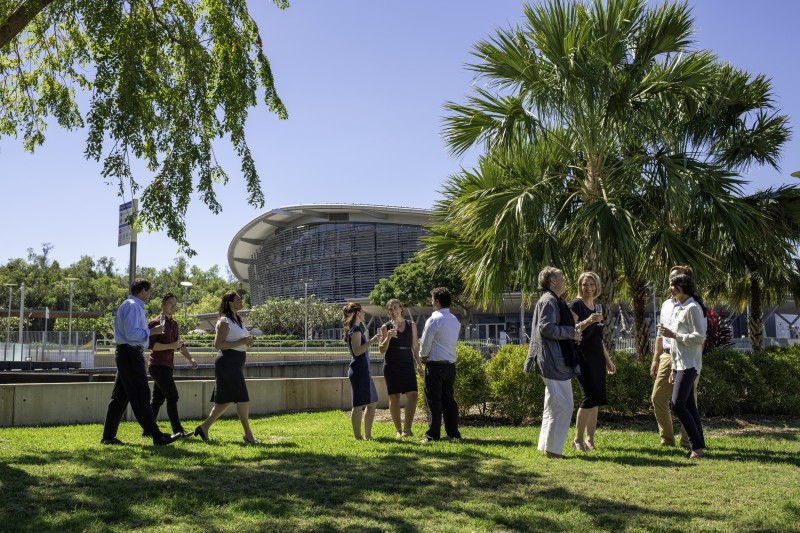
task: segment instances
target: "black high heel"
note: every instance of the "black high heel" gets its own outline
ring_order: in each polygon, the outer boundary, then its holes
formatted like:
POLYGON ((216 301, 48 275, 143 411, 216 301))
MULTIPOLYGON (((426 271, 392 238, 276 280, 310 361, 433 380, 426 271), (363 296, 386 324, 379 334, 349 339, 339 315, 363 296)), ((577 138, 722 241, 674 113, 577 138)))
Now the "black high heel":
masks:
POLYGON ((204 442, 208 442, 208 437, 206 432, 202 430, 202 426, 197 426, 194 431, 194 434, 200 437, 204 442))

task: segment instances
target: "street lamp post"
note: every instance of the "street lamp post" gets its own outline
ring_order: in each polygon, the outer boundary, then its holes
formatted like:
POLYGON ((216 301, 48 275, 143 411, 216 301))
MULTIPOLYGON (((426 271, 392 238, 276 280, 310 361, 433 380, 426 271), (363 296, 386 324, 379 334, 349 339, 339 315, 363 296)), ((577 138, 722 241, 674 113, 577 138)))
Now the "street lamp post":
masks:
POLYGON ((71 339, 72 327, 72 320, 73 298, 73 292, 74 282, 78 280, 78 278, 70 277, 64 279, 69 282, 69 287, 70 291, 69 295, 69 307, 68 330, 68 345, 72 345, 71 339))
POLYGON ((18 331, 18 340, 19 344, 23 344, 23 327, 24 313, 25 291, 25 284, 23 281, 20 285, 20 309, 18 331))
POLYGON ((308 307, 307 303, 308 293, 308 283, 314 280, 304 280, 304 328, 303 351, 305 355, 307 349, 308 327, 308 307))
POLYGON ((4 346, 4 360, 6 359, 7 345, 10 340, 10 325, 11 311, 12 295, 13 287, 16 287, 16 284, 12 283, 4 283, 8 287, 9 297, 8 301, 7 324, 7 329, 5 341, 4 346))
POLYGON ((183 304, 184 310, 184 328, 186 324, 187 315, 188 295, 189 288, 194 284, 188 281, 183 281, 179 284, 184 287, 184 300, 183 304))

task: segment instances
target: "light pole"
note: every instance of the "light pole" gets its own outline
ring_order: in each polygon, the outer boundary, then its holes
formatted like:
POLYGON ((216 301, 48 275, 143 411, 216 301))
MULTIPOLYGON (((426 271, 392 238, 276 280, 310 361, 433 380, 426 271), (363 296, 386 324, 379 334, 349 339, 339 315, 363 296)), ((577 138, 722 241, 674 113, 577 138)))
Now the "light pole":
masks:
POLYGON ((71 345, 72 319, 73 296, 73 292, 74 282, 78 280, 78 278, 70 277, 64 280, 69 281, 69 285, 70 293, 69 300, 68 339, 68 345, 72 346, 71 345))
POLYGON ((305 355, 307 347, 308 329, 308 307, 307 303, 308 293, 308 283, 314 280, 307 280, 302 281, 304 282, 304 329, 303 350, 305 355))
POLYGON ((5 283, 4 286, 8 287, 9 297, 8 301, 7 324, 7 331, 4 346, 4 360, 6 359, 7 345, 10 340, 10 324, 11 312, 12 294, 13 288, 17 286, 16 284, 12 283, 5 283))
POLYGON ((18 334, 18 340, 19 344, 23 344, 23 327, 24 313, 25 291, 25 285, 23 281, 20 285, 20 308, 18 334))
POLYGON ((188 281, 183 281, 179 284, 184 287, 184 300, 183 304, 184 310, 184 328, 186 325, 187 314, 188 296, 189 287, 193 286, 193 283, 188 281))

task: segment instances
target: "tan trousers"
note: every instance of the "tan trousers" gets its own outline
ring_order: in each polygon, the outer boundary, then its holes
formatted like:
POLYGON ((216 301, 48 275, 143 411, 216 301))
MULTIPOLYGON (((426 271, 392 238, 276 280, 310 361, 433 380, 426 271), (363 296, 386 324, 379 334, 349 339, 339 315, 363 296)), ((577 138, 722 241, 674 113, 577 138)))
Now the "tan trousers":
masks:
MULTIPOLYGON (((673 385, 669 383, 669 377, 672 371, 671 355, 664 353, 660 357, 658 370, 651 396, 651 400, 659 430, 661 444, 667 446, 675 446, 675 441, 673 419, 672 413, 670 407, 670 401, 672 397, 673 385)), ((680 441, 681 445, 685 447, 689 445, 688 437, 683 427, 680 426, 681 437, 680 441)), ((695 400, 697 393, 697 388, 695 385, 695 400)))

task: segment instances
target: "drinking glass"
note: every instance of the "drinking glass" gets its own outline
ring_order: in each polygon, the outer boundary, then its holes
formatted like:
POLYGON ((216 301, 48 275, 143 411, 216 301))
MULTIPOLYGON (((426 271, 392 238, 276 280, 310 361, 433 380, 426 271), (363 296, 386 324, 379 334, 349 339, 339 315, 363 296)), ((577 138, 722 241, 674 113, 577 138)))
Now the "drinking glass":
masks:
MULTIPOLYGON (((595 309, 593 310, 597 313, 603 314, 602 313, 602 305, 600 304, 595 304, 595 309)), ((604 326, 604 322, 602 319, 601 321, 597 323, 597 326, 603 327, 604 326)))

